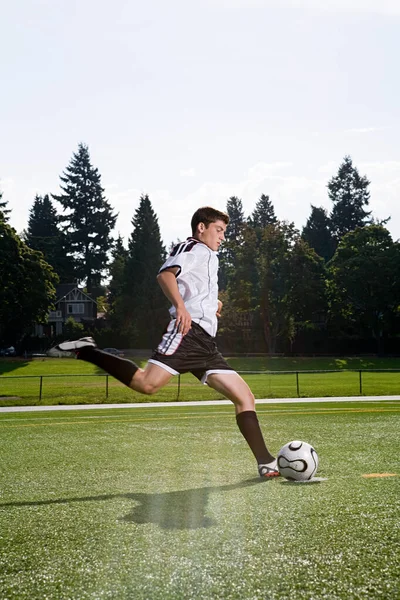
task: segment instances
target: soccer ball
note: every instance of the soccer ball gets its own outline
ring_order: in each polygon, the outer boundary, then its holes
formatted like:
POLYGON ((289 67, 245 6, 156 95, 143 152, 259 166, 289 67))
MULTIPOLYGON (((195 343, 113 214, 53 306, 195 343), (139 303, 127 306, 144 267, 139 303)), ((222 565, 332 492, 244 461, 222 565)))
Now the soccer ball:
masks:
POLYGON ((317 471, 319 462, 317 453, 311 445, 302 441, 291 441, 285 445, 279 450, 277 458, 277 464, 280 474, 287 479, 293 481, 307 481, 314 477, 317 471))

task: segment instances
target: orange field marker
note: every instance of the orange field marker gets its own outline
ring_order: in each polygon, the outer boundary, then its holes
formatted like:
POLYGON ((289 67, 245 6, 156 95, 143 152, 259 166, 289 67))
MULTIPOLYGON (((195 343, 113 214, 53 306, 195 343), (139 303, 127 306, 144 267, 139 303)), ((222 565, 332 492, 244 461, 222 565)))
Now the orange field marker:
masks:
POLYGON ((363 474, 362 477, 365 478, 376 478, 393 477, 398 475, 395 473, 372 473, 370 474, 363 474))

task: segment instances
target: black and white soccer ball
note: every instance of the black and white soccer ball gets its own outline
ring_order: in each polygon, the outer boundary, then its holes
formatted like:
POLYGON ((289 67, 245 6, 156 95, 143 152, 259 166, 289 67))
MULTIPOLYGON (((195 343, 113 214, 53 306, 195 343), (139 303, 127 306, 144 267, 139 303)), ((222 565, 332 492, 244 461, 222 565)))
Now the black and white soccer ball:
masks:
POLYGON ((277 464, 280 474, 287 479, 293 481, 307 481, 312 479, 315 475, 317 471, 319 462, 318 456, 314 448, 306 442, 300 441, 291 441, 282 447, 279 451, 277 457, 277 464))

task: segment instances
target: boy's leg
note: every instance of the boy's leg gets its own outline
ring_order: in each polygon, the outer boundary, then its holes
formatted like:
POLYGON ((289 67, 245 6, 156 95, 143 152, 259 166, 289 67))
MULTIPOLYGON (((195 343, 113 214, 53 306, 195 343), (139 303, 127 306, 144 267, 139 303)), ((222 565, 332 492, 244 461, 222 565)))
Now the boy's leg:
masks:
POLYGON ((138 368, 133 377, 130 383, 131 389, 146 394, 152 394, 156 392, 167 384, 174 375, 163 368, 153 363, 148 363, 144 369, 138 368))
POLYGON ((110 354, 99 349, 92 338, 82 338, 84 339, 59 344, 58 348, 64 350, 75 351, 78 359, 86 361, 96 365, 132 389, 141 393, 148 394, 152 394, 156 392, 167 383, 173 375, 163 368, 153 364, 148 364, 145 369, 140 369, 134 362, 110 354))
POLYGON ((135 391, 149 395, 156 393, 161 388, 166 385, 173 375, 161 367, 152 363, 148 363, 144 369, 139 368, 134 362, 112 355, 102 351, 97 348, 86 348, 78 352, 78 358, 95 364, 135 391))
POLYGON ((257 461, 260 475, 269 477, 278 475, 275 457, 271 454, 266 446, 259 424, 255 409, 255 403, 254 396, 246 382, 235 372, 230 371, 226 373, 216 373, 210 374, 207 378, 208 385, 222 394, 234 403, 237 423, 240 430, 247 442, 257 461))

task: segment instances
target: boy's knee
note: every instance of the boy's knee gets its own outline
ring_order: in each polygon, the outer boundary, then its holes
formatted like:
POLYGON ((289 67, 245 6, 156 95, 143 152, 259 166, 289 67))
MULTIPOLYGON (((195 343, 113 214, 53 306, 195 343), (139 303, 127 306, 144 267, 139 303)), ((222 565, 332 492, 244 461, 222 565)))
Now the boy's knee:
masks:
POLYGON ((143 384, 142 394, 143 393, 146 395, 152 395, 158 391, 159 388, 160 387, 151 382, 147 382, 143 384))
POLYGON ((248 393, 238 398, 233 402, 236 406, 237 410, 241 411, 248 410, 255 410, 255 398, 253 394, 254 393, 249 392, 248 393))

